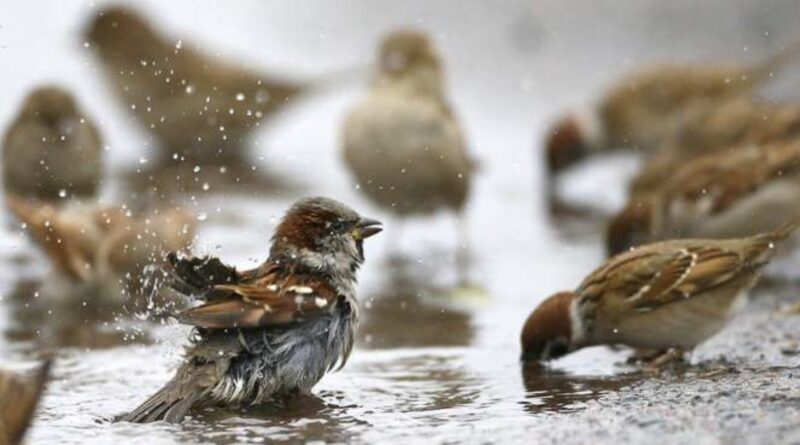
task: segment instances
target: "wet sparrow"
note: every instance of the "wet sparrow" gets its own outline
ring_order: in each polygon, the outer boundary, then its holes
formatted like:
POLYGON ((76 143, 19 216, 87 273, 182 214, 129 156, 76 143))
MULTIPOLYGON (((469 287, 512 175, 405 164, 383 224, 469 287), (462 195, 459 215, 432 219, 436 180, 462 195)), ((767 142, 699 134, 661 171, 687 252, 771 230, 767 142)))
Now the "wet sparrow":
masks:
POLYGON ((776 231, 747 238, 719 240, 675 240, 646 245, 614 257, 588 276, 575 291, 560 292, 546 299, 528 318, 521 334, 523 360, 546 360, 556 358, 586 346, 619 344, 636 348, 663 351, 675 348, 690 350, 721 330, 746 304, 747 293, 757 280, 759 269, 769 262, 777 244, 790 235, 797 226, 794 222, 776 231))
POLYGON ((3 141, 3 181, 6 192, 30 198, 52 201, 70 197, 86 198, 95 196, 102 177, 102 160, 103 150, 101 138, 96 128, 78 107, 71 95, 62 89, 54 86, 44 86, 36 89, 28 95, 17 118, 6 131, 3 141))
POLYGON ((279 111, 300 92, 304 86, 248 70, 244 64, 229 63, 200 53, 190 43, 162 36, 134 11, 117 6, 100 12, 87 29, 87 40, 96 51, 100 61, 118 96, 144 127, 158 139, 162 146, 162 157, 166 160, 184 157, 192 163, 219 163, 241 159, 247 136, 268 116, 279 111))
POLYGON ((616 149, 627 148, 648 151, 657 149, 672 131, 676 117, 674 113, 679 112, 698 99, 714 101, 746 94, 772 78, 773 71, 792 59, 800 49, 799 43, 790 46, 757 65, 749 67, 729 64, 680 64, 674 63, 650 65, 628 73, 611 86, 602 99, 593 109, 564 116, 552 126, 546 137, 545 150, 548 173, 552 177, 577 162, 594 154, 616 149))
POLYGON ((362 217, 341 203, 325 198, 302 199, 291 207, 275 230, 268 259, 256 269, 241 272, 213 258, 171 259, 175 290, 205 302, 199 306, 182 312, 178 317, 181 322, 195 327, 192 343, 186 350, 184 361, 167 385, 121 420, 140 423, 163 420, 177 423, 195 406, 200 404, 235 405, 258 404, 286 396, 309 393, 314 385, 330 370, 344 365, 350 353, 358 320, 358 308, 355 296, 356 272, 364 260, 363 241, 381 231, 380 223, 362 217))
POLYGON ((38 370, 33 378, 25 378, 6 371, 0 371, 0 443, 14 445, 22 443, 23 437, 30 424, 49 377, 51 363, 48 359, 38 370))
POLYGON ((727 238, 749 236, 773 230, 785 222, 800 219, 800 142, 794 141, 734 148, 693 159, 674 171, 657 189, 645 194, 634 195, 628 205, 612 220, 607 233, 609 253, 615 254, 645 243, 663 239, 682 238, 727 238))

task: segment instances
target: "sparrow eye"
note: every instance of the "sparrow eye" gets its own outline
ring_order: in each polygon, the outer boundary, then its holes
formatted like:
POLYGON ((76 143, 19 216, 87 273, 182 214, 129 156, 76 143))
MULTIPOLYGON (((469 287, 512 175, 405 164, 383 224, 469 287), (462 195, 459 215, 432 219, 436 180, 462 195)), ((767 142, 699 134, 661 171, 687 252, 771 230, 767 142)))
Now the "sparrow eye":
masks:
POLYGON ((344 221, 338 220, 333 222, 332 222, 329 227, 331 231, 336 232, 340 232, 344 231, 346 227, 346 223, 344 221))

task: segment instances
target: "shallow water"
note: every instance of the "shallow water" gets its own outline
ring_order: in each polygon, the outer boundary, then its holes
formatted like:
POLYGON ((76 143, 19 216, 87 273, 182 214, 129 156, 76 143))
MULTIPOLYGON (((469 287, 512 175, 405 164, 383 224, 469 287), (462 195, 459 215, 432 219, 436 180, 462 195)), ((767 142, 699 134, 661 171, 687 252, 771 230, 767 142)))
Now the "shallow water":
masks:
MULTIPOLYGON (((325 89, 293 107, 254 136, 251 179, 240 182, 204 170, 188 176, 192 189, 186 194, 163 193, 202 214, 196 252, 218 255, 242 268, 263 261, 276 220, 299 195, 323 194, 345 201, 364 214, 384 220, 387 230, 366 245, 367 263, 359 275, 364 318, 355 350, 346 368, 321 380, 313 398, 240 411, 201 411, 183 425, 113 423, 108 420, 131 409, 166 382, 178 361, 189 330, 168 320, 152 320, 138 311, 99 310, 93 300, 35 293, 39 282, 53 280, 47 264, 10 220, 0 232, 0 318, 3 328, 0 355, 7 364, 32 363, 44 350, 56 353, 55 376, 27 442, 34 444, 183 443, 487 443, 526 442, 570 444, 677 443, 791 443, 800 440, 800 393, 797 388, 800 359, 800 318, 779 312, 798 300, 796 288, 783 282, 762 289, 748 311, 728 329, 697 350, 690 365, 655 377, 624 364, 629 352, 593 347, 540 369, 520 367, 518 337, 523 320, 539 301, 554 291, 573 287, 602 260, 602 218, 550 219, 544 209, 538 151, 540 132, 556 111, 591 98, 602 84, 630 64, 666 56, 693 59, 715 56, 752 60, 789 36, 796 12, 788 2, 717 1, 696 3, 600 2, 575 8, 576 2, 511 2, 491 7, 476 3, 467 8, 452 3, 355 1, 317 4, 299 11, 279 2, 241 2, 222 11, 209 2, 140 2, 141 8, 193 39, 284 72, 316 73, 350 64, 367 64, 377 37, 394 26, 412 24, 433 31, 448 64, 453 102, 481 168, 468 209, 473 291, 452 293, 457 228, 449 214, 401 224, 362 199, 338 157, 337 141, 342 112, 360 94, 360 83, 325 89)), ((0 70, 0 121, 8 121, 28 86, 54 79, 75 89, 88 112, 100 119, 109 149, 105 200, 135 204, 160 196, 174 171, 155 181, 148 176, 153 143, 102 89, 96 66, 75 36, 94 3, 44 1, 0 6, 0 61, 15 61, 16 70, 0 70), (29 33, 46 25, 49 33, 29 33)), ((620 155, 577 170, 564 179, 563 195, 606 215, 622 202, 624 177, 635 169, 636 161, 620 155)))

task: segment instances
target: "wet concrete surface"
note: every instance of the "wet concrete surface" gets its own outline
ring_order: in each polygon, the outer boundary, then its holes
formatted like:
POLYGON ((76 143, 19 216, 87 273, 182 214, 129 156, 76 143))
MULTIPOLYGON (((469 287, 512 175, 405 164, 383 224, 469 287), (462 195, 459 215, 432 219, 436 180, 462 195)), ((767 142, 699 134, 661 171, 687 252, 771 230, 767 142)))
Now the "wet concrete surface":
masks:
MULTIPOLYGON (((476 3, 470 8, 416 2, 391 15, 368 1, 357 5, 375 18, 362 30, 354 30, 349 13, 321 2, 307 12, 292 10, 278 2, 220 10, 209 3, 191 3, 192 10, 215 10, 219 17, 185 15, 188 2, 148 2, 145 6, 201 40, 210 26, 237 30, 220 33, 222 44, 241 48, 246 55, 312 71, 317 65, 341 60, 363 61, 378 35, 391 27, 410 23, 434 30, 450 69, 452 98, 481 167, 468 208, 471 289, 456 290, 455 253, 458 241, 452 214, 401 223, 366 201, 350 179, 337 152, 342 111, 359 96, 362 84, 307 99, 254 137, 252 165, 239 173, 179 165, 174 169, 153 169, 151 140, 132 124, 121 109, 96 90, 99 77, 81 47, 67 50, 78 62, 58 67, 66 82, 84 94, 88 109, 101 116, 110 145, 104 200, 145 206, 160 199, 185 205, 197 213, 200 227, 194 252, 217 255, 244 269, 265 258, 271 233, 283 211, 300 195, 321 194, 342 200, 367 215, 385 220, 385 231, 366 245, 367 262, 359 275, 359 295, 364 317, 355 351, 344 370, 326 376, 315 389, 315 397, 243 409, 202 409, 183 425, 112 423, 110 419, 131 409, 166 382, 179 361, 189 330, 159 312, 161 305, 101 307, 88 291, 36 294, 42 282, 52 282, 52 271, 15 223, 7 218, 0 233, 0 321, 3 327, 0 354, 4 363, 33 362, 47 352, 56 355, 55 375, 29 437, 30 444, 315 443, 771 444, 800 443, 800 334, 798 258, 788 257, 753 295, 751 306, 725 330, 695 351, 688 362, 655 375, 625 363, 630 351, 594 347, 541 367, 524 367, 519 361, 518 333, 529 312, 551 292, 574 287, 603 260, 603 220, 623 202, 625 178, 637 167, 633 157, 614 156, 571 172, 558 189, 565 200, 590 210, 551 218, 543 190, 538 141, 547 123, 560 109, 592 98, 603 83, 633 63, 679 53, 687 59, 720 56, 736 57, 767 49, 786 34, 786 19, 794 14, 791 4, 713 1, 699 8, 691 1, 668 7, 651 2, 600 2, 591 7, 557 2, 513 2, 488 10, 476 3), (676 45, 675 34, 693 45, 676 45), (717 39, 704 39, 711 26, 717 39), (485 69, 476 69, 475 58, 484 61, 485 69), (309 36, 309 26, 324 36, 309 36)), ((51 2, 57 33, 32 43, 0 28, 0 43, 14 49, 25 45, 56 61, 55 49, 73 34, 91 6, 51 2)), ((24 87, 23 78, 0 73, 0 86, 11 98, 24 87)), ((30 84, 56 69, 33 59, 30 84)), ((19 13, 19 23, 36 24, 38 18, 28 8, 19 13)), ((11 115, 13 99, 0 105, 1 116, 11 115)))

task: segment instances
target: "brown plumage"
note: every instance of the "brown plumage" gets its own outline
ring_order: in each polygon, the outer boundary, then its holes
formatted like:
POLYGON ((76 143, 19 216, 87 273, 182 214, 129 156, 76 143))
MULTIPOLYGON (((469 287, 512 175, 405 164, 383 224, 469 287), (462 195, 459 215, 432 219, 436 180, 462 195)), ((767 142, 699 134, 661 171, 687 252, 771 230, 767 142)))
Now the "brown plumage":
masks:
POLYGON ((100 135, 91 120, 81 111, 73 98, 67 91, 55 86, 44 86, 32 91, 27 97, 16 119, 6 131, 3 141, 3 181, 6 192, 29 198, 53 201, 71 197, 88 198, 95 196, 102 178, 102 161, 103 149, 100 135))
POLYGON ((650 65, 625 74, 609 88, 597 106, 585 114, 569 114, 558 120, 551 128, 546 136, 545 147, 548 172, 553 175, 588 156, 610 150, 624 148, 651 151, 659 148, 673 131, 677 113, 699 100, 714 102, 748 94, 765 82, 771 79, 773 71, 794 58, 800 50, 800 43, 788 47, 755 66, 715 63, 689 64, 669 63, 650 65))
POLYGON ((27 378, 5 371, 0 371, 0 445, 15 445, 21 443, 24 435, 30 424, 49 377, 51 362, 48 360, 40 367, 32 378, 27 378))
POLYGON ((608 242, 610 253, 617 253, 643 243, 672 238, 724 238, 748 236, 769 231, 788 221, 800 218, 800 148, 799 141, 746 146, 698 157, 672 171, 657 189, 634 195, 628 205, 613 219, 608 231, 608 242))
POLYGON ((773 232, 746 238, 718 240, 674 240, 646 245, 614 257, 589 275, 574 292, 557 294, 541 305, 528 320, 521 339, 524 359, 532 360, 551 359, 586 346, 606 344, 620 344, 642 349, 662 351, 674 348, 690 350, 721 330, 745 305, 747 292, 758 280, 758 272, 773 256, 777 246, 795 230, 799 223, 793 222, 773 232), (552 325, 568 326, 569 335, 564 339, 564 329, 557 330, 552 325))
POLYGON ((741 146, 757 145, 790 140, 800 135, 800 105, 792 103, 773 103, 742 97, 720 102, 700 102, 688 108, 675 126, 675 130, 662 146, 631 181, 630 190, 632 194, 645 193, 656 188, 684 164, 696 157, 741 146))
POLYGON ((158 263, 164 253, 188 248, 194 237, 196 219, 191 213, 181 209, 169 209, 142 216, 132 216, 122 208, 110 206, 84 205, 75 205, 58 208, 50 204, 20 199, 12 196, 7 198, 7 207, 25 226, 32 238, 45 253, 57 271, 74 283, 87 283, 100 281, 116 283, 122 277, 129 276, 134 283, 140 278, 146 266, 152 263, 158 263))
POLYGON ((289 210, 274 233, 269 258, 256 269, 241 272, 215 258, 171 258, 170 272, 175 290, 203 301, 200 305, 179 314, 178 320, 195 328, 192 344, 186 349, 184 360, 174 376, 162 389, 120 420, 140 423, 162 420, 179 423, 195 405, 238 405, 259 404, 297 394, 307 394, 326 373, 345 364, 351 351, 358 320, 358 309, 355 294, 355 273, 364 260, 363 241, 381 231, 380 223, 363 217, 340 203, 326 198, 308 198, 298 202, 289 210))
POLYGON ((234 64, 204 55, 194 49, 190 43, 168 38, 160 34, 135 12, 121 7, 115 7, 101 11, 88 27, 87 39, 95 49, 115 91, 125 106, 160 142, 164 159, 185 158, 194 163, 222 163, 243 157, 243 147, 250 132, 257 128, 264 119, 277 112, 300 93, 304 86, 290 81, 285 81, 247 69, 243 64, 234 64))
POLYGON ((383 41, 378 54, 378 72, 367 96, 350 109, 344 124, 342 147, 345 160, 350 170, 358 182, 360 189, 370 200, 384 209, 400 216, 429 213, 440 210, 462 211, 467 199, 474 166, 469 156, 462 133, 445 95, 442 64, 439 57, 428 38, 419 32, 403 30, 392 33, 383 41))

